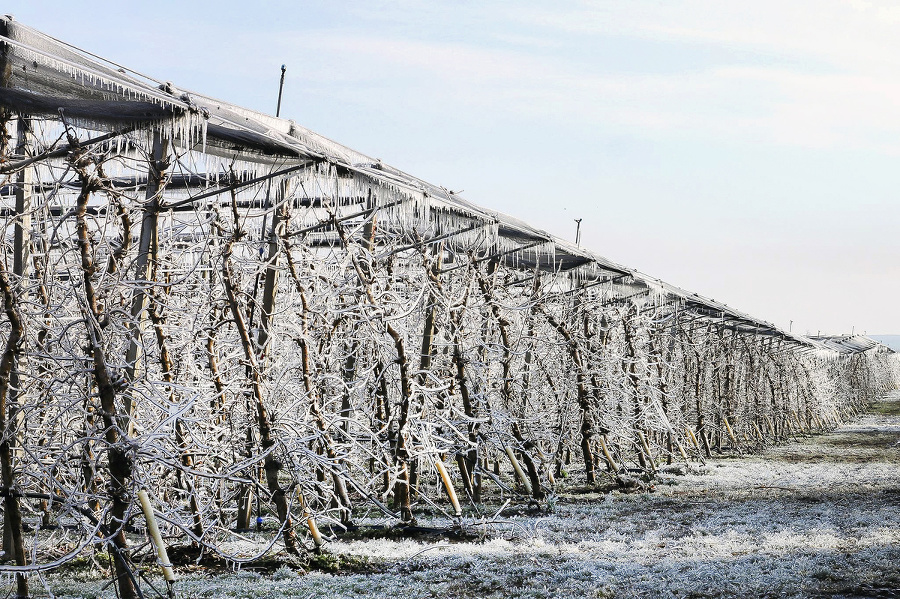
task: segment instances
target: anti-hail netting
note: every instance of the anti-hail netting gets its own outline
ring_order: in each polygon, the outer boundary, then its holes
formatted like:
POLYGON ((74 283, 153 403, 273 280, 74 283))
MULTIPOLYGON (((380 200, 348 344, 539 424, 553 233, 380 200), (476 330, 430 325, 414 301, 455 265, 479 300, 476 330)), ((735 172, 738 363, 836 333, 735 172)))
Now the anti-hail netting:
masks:
POLYGON ((552 267, 553 244, 515 243, 498 233, 496 221, 477 218, 423 193, 323 161, 311 161, 282 176, 253 181, 286 166, 233 163, 204 153, 202 134, 187 144, 183 129, 167 125, 111 137, 102 143, 79 145, 98 134, 51 118, 23 120, 7 114, 3 149, 2 338, 7 340, 0 368, 3 480, 7 515, 21 509, 25 563, 0 566, 6 572, 52 569, 98 543, 127 558, 129 533, 144 523, 136 492, 146 489, 168 542, 192 542, 233 562, 253 560, 274 546, 313 546, 308 521, 324 529, 368 518, 412 523, 417 506, 429 505, 456 516, 439 473, 445 470, 464 505, 490 492, 542 501, 565 471, 577 481, 655 470, 667 461, 695 460, 718 450, 750 451, 798 432, 829 429, 898 381, 895 355, 871 351, 842 355, 708 315, 683 298, 650 288, 622 287, 623 276, 586 282, 552 267), (261 517, 266 531, 249 544, 240 530, 253 527, 261 517), (70 146, 64 155, 23 163, 62 144, 70 146))

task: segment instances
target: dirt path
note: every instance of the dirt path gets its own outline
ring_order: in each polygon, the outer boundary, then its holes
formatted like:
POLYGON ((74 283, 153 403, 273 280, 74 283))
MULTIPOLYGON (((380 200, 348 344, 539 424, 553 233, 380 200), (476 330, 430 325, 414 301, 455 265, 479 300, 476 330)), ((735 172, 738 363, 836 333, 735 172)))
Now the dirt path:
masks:
POLYGON ((872 407, 872 412, 829 434, 806 438, 752 457, 719 459, 689 473, 663 475, 654 493, 597 495, 560 499, 553 514, 545 517, 509 516, 481 542, 363 540, 332 543, 329 550, 369 557, 382 562, 385 570, 379 574, 334 576, 318 573, 300 576, 284 570, 269 578, 248 571, 215 579, 189 578, 180 583, 180 596, 195 597, 448 597, 900 597, 900 393, 894 393, 872 407))

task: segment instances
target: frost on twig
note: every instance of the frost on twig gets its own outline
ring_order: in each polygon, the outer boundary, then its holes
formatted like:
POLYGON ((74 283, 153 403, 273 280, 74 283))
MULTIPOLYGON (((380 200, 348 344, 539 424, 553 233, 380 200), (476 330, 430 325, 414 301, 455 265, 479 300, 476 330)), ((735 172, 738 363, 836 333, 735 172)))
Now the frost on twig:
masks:
POLYGON ((132 562, 147 545, 130 541, 142 523, 134 499, 139 488, 152 489, 153 512, 167 541, 233 564, 249 562, 271 551, 327 550, 329 539, 367 523, 411 529, 419 515, 435 514, 461 529, 506 501, 548 507, 561 489, 651 488, 657 475, 720 454, 746 454, 797 436, 833 428, 898 381, 897 359, 876 349, 844 353, 786 335, 698 298, 582 256, 583 261, 522 223, 478 209, 383 165, 341 161, 335 156, 221 157, 182 128, 155 124, 103 139, 77 122, 51 115, 31 121, 35 160, 7 162, 9 182, 28 172, 28 202, 2 196, 4 361, 0 366, 0 393, 17 393, 16 411, 2 410, 4 515, 15 538, 17 503, 24 506, 23 525, 53 528, 10 542, 1 571, 22 573, 55 567, 97 541, 112 551, 120 593, 134 592, 132 562), (26 270, 6 268, 17 255, 26 270))

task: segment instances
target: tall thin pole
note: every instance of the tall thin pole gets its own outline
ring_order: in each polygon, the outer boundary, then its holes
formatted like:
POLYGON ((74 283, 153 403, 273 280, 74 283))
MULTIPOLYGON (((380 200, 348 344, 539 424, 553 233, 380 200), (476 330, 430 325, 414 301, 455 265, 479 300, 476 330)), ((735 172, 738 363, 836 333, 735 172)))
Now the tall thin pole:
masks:
POLYGON ((276 112, 276 117, 280 117, 280 111, 281 107, 282 95, 285 77, 286 67, 284 64, 281 67, 281 73, 278 98, 276 112))
POLYGON ((583 219, 581 218, 577 218, 579 219, 574 219, 577 225, 576 230, 576 241, 575 239, 576 246, 580 246, 580 237, 581 239, 580 229, 581 223, 583 219))

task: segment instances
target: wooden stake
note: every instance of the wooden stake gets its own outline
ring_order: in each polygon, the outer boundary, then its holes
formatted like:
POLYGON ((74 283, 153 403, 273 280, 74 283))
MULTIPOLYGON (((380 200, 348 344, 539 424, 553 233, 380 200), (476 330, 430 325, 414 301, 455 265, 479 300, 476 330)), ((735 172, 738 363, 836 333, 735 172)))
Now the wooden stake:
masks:
POLYGON ((732 428, 728 420, 728 418, 723 416, 723 421, 725 425, 728 434, 732 442, 737 446, 738 443, 732 428))
POLYGON ((796 423, 799 431, 803 433, 806 433, 806 428, 803 424, 796 411, 791 410, 791 415, 796 423))
POLYGON ((458 517, 462 515, 461 508, 451 479, 439 455, 435 460, 435 466, 439 474, 451 503, 454 509, 454 514, 458 517))
POLYGON ((321 535, 314 517, 308 508, 307 504, 304 499, 302 492, 298 486, 297 491, 298 500, 303 510, 303 518, 305 519, 315 546, 317 551, 321 548, 324 543, 324 541, 321 535))
POLYGON ((655 462, 651 453, 649 445, 645 435, 644 435, 643 431, 638 431, 638 435, 642 449, 645 454, 652 471, 656 472, 657 468, 655 462))
POLYGON ((138 493, 138 497, 147 525, 147 530, 157 554, 164 577, 167 583, 173 584, 176 580, 172 567, 167 554, 167 551, 157 524, 149 496, 146 490, 141 489, 138 493))
POLYGON ((689 459, 685 450, 680 442, 676 438, 675 442, 678 449, 682 457, 685 461, 687 463, 689 463, 689 459))
POLYGON ((244 485, 238 500, 238 508, 236 524, 236 528, 245 530, 251 527, 250 521, 252 514, 252 509, 254 494, 254 489, 252 485, 244 485))
POLYGON ((614 460, 608 447, 605 435, 601 435, 600 438, 601 450, 612 473, 616 473, 620 471, 614 460))
POLYGON ((702 450, 697 439, 692 430, 688 427, 686 427, 686 430, 688 438, 695 447, 698 452, 701 452, 702 450))
POLYGON ((754 421, 753 426, 754 430, 756 430, 756 436, 759 437, 759 441, 764 441, 763 435, 761 430, 759 430, 759 425, 757 425, 754 421))
POLYGON ((526 490, 527 494, 531 495, 532 491, 531 486, 512 449, 508 446, 504 446, 504 450, 509 458, 515 472, 516 477, 520 483, 526 490))

